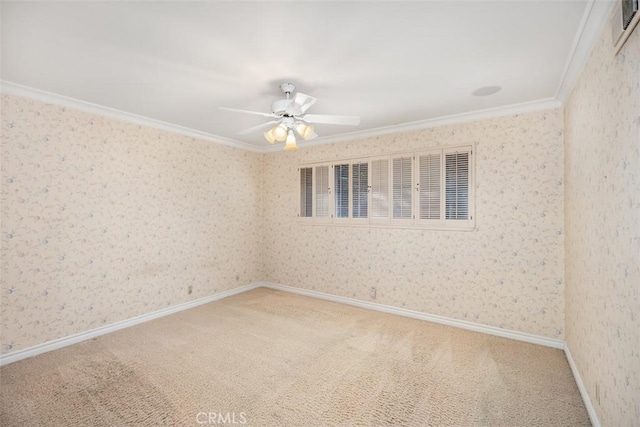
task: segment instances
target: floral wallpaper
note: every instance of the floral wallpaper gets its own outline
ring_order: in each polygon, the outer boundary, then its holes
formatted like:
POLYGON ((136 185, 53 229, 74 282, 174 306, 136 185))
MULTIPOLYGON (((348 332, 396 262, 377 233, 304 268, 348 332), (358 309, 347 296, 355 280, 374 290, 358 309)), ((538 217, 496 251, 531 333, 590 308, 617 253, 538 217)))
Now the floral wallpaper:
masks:
POLYGON ((369 287, 375 286, 379 303, 560 339, 564 335, 563 192, 563 115, 558 109, 302 149, 298 153, 282 152, 263 155, 12 96, 2 95, 2 353, 8 353, 256 281, 265 280, 369 301, 369 287), (470 232, 409 229, 309 226, 298 223, 298 163, 383 154, 399 151, 475 143, 476 157, 476 230, 470 232))
POLYGON ((262 155, 145 127, 8 95, 2 95, 2 144, 1 327, 2 353, 8 353, 250 283, 262 279, 260 237, 261 171, 262 155))
POLYGON ((378 288, 375 302, 558 339, 564 336, 563 112, 559 109, 526 114, 427 129, 413 132, 375 137, 347 142, 302 148, 295 153, 283 152, 266 154, 264 164, 264 280, 369 301, 370 286, 378 288), (472 232, 309 225, 301 224, 297 217, 299 203, 297 166, 303 163, 388 154, 394 152, 476 143, 476 230, 472 232))
POLYGON ((566 341, 601 422, 605 426, 637 426, 640 422, 640 29, 636 28, 618 56, 614 56, 609 25, 603 30, 587 64, 565 108, 566 196, 566 341))

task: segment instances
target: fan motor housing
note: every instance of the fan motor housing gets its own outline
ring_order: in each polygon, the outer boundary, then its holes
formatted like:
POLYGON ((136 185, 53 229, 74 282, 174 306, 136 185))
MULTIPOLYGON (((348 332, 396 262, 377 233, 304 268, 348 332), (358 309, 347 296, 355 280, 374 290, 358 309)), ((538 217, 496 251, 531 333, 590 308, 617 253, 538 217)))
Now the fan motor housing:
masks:
POLYGON ((291 103, 291 99, 282 99, 275 101, 272 105, 272 111, 275 115, 276 114, 284 113, 287 108, 291 103))
POLYGON ((294 92, 296 88, 296 87, 294 84, 290 83, 284 83, 280 85, 280 87, 283 93, 288 94, 290 94, 294 92))

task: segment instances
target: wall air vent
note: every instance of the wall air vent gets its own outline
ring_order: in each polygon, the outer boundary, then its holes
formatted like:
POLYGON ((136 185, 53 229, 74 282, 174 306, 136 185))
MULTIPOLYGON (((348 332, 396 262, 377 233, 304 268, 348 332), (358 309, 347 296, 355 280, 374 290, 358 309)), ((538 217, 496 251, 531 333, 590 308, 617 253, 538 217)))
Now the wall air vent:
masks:
POLYGON ((632 20, 638 11, 638 0, 622 0, 622 12, 623 30, 627 29, 631 23, 632 20))
POLYGON ((618 54, 634 29, 637 25, 640 18, 640 13, 638 13, 639 0, 621 0, 619 5, 615 10, 611 19, 612 35, 615 53, 618 54))

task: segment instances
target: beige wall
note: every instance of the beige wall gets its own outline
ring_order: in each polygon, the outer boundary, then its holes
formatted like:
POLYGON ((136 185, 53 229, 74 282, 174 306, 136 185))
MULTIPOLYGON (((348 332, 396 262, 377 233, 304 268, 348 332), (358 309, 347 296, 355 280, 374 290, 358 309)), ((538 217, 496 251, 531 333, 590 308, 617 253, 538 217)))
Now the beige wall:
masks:
POLYGON ((610 27, 606 26, 575 89, 565 108, 566 137, 565 142, 566 164, 565 176, 566 236, 566 340, 602 424, 606 426, 631 426, 640 423, 640 29, 636 29, 620 54, 614 57, 610 35, 610 27), (601 399, 597 402, 596 385, 601 399))
POLYGON ((563 118, 561 109, 545 111, 328 145, 303 148, 296 153, 280 152, 266 155, 264 167, 265 199, 264 270, 267 281, 369 301, 369 287, 377 286, 376 302, 438 315, 560 339, 564 335, 563 194, 563 118), (301 225, 297 220, 299 198, 297 169, 298 163, 385 154, 393 152, 476 143, 476 208, 477 230, 473 232, 301 225))
POLYGON ((261 279, 260 226, 261 155, 200 140, 11 96, 2 95, 2 270, 1 323, 2 353, 7 353, 209 295, 261 279))
POLYGON ((3 95, 2 168, 2 353, 8 353, 256 281, 265 280, 368 300, 369 286, 376 286, 380 303, 561 339, 563 335, 562 113, 556 110, 303 149, 294 154, 281 152, 262 155, 34 101, 3 95), (477 230, 473 232, 302 226, 298 222, 297 163, 471 143, 476 144, 477 190, 477 230))

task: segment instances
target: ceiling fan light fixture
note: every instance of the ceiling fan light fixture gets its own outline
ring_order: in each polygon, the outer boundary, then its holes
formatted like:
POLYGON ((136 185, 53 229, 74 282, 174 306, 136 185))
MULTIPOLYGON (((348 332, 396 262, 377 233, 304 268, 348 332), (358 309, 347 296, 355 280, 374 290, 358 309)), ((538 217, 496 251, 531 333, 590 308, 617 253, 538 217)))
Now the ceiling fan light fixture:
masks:
POLYGON ((273 128, 264 132, 263 134, 265 138, 270 144, 274 144, 276 141, 276 139, 274 135, 274 130, 273 128))
POLYGON ((287 133, 287 128, 284 124, 280 124, 272 129, 273 135, 277 141, 284 141, 287 137, 288 131, 287 133))
POLYGON ((298 146, 296 144, 296 140, 292 130, 289 130, 286 140, 284 148, 285 151, 293 151, 298 150, 298 146))
POLYGON ((313 137, 314 133, 314 129, 313 125, 308 125, 304 123, 299 123, 296 128, 296 130, 299 134, 304 140, 308 140, 313 137))
POLYGON ((286 141, 285 150, 297 150, 296 135, 306 141, 319 137, 314 130, 314 124, 348 125, 355 126, 360 124, 360 116, 346 116, 327 114, 307 114, 307 110, 318 100, 310 95, 297 92, 292 96, 296 88, 294 84, 284 82, 280 87, 286 98, 275 101, 272 105, 272 112, 268 113, 224 107, 218 107, 224 110, 267 117, 273 120, 238 132, 239 135, 244 135, 262 130, 265 139, 271 144, 286 141))

